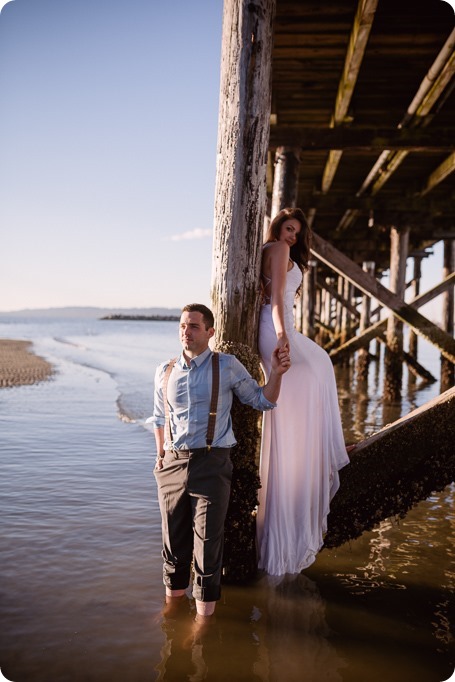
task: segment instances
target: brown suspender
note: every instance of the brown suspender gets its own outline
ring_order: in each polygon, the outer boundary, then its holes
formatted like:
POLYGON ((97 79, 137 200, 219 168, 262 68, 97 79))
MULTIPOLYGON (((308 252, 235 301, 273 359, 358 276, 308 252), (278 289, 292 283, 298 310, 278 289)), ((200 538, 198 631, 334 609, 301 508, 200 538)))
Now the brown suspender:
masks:
POLYGON ((167 398, 167 388, 170 375, 177 359, 178 358, 172 358, 169 363, 164 376, 163 387, 163 396, 165 415, 165 438, 168 442, 173 443, 172 434, 170 426, 170 421, 169 406, 167 398))
POLYGON ((215 352, 212 355, 212 391, 207 433, 206 437, 207 449, 210 451, 214 436, 216 420, 219 389, 219 382, 220 378, 219 367, 219 354, 215 352))
MULTIPOLYGON (((207 449, 210 450, 212 445, 215 431, 220 380, 219 363, 219 354, 215 352, 212 355, 212 390, 208 424, 206 439, 207 449)), ((167 398, 167 388, 170 375, 178 358, 173 358, 168 365, 164 376, 163 385, 163 396, 165 415, 165 439, 172 444, 173 440, 170 424, 170 419, 169 404, 167 398)))

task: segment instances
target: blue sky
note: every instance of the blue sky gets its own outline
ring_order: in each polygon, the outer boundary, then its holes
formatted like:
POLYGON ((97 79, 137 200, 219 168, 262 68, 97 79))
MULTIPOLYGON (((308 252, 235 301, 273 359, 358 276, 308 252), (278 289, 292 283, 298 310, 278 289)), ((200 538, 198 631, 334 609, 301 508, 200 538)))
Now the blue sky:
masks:
POLYGON ((117 307, 180 306, 193 299, 209 303, 222 17, 222 0, 175 0, 171 2, 140 0, 16 0, 3 6, 0 16, 0 90, 3 96, 0 111, 0 207, 2 267, 0 273, 0 310, 77 305, 117 307))
MULTIPOLYGON (((0 153, 0 311, 58 306, 143 307, 179 307, 193 300, 209 304, 222 18, 222 0, 41 0, 12 0, 3 7, 0 16, 0 153)), ((442 251, 438 244, 434 256, 423 261, 422 291, 441 279, 442 251)), ((421 311, 434 317, 431 306, 421 311)))

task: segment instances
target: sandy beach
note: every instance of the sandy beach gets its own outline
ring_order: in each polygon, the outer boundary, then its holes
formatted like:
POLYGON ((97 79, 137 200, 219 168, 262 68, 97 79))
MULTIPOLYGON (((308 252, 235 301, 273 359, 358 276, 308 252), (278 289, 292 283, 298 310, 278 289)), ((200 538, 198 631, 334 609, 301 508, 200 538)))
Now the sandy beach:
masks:
POLYGON ((42 358, 34 354, 31 349, 33 344, 28 341, 20 340, 0 339, 0 388, 10 387, 31 384, 48 379, 54 372, 52 365, 42 358))

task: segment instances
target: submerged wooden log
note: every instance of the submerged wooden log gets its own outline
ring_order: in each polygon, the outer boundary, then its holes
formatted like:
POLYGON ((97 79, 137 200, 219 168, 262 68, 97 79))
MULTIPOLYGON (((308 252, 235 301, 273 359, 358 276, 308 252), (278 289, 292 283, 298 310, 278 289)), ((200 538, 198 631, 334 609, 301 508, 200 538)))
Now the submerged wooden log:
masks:
POLYGON ((381 521, 392 516, 403 517, 412 507, 435 491, 439 491, 455 480, 455 387, 444 393, 361 442, 350 454, 350 464, 340 471, 341 486, 331 505, 331 510, 328 521, 329 528, 325 540, 325 547, 337 547, 371 529, 381 521))

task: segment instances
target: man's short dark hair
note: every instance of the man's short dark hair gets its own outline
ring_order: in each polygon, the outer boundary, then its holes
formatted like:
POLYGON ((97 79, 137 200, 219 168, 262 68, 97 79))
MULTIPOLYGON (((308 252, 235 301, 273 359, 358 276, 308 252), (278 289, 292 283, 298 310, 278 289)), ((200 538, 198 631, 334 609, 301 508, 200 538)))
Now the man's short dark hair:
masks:
POLYGON ((198 312, 202 314, 204 323, 207 330, 214 327, 214 317, 212 311, 206 306, 202 304, 194 303, 193 304, 189 304, 182 308, 182 312, 198 312))

